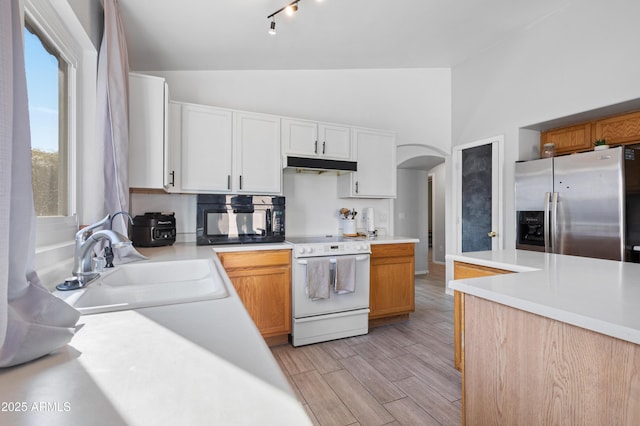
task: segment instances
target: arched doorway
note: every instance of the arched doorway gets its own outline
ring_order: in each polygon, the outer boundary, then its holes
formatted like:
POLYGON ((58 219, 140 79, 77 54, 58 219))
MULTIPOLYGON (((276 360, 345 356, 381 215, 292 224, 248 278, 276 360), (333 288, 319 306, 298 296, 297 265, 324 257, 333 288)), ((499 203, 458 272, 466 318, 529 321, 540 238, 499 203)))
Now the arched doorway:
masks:
POLYGON ((398 147, 398 180, 397 197, 394 201, 393 212, 394 234, 415 237, 421 240, 416 246, 416 273, 428 273, 430 261, 444 264, 446 251, 445 240, 446 219, 445 212, 445 196, 446 180, 445 165, 448 155, 433 148, 417 145, 405 146, 398 147))

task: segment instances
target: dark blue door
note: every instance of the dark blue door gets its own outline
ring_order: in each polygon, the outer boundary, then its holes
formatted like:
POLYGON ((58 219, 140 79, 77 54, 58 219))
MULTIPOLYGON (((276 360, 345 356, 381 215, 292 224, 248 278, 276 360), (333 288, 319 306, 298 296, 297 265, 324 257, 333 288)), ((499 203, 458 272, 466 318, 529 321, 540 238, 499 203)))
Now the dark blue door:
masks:
POLYGON ((489 234, 492 230, 492 143, 462 150, 462 168, 461 173, 462 177, 461 188, 462 204, 461 208, 462 218, 462 252, 492 250, 492 242, 489 234))

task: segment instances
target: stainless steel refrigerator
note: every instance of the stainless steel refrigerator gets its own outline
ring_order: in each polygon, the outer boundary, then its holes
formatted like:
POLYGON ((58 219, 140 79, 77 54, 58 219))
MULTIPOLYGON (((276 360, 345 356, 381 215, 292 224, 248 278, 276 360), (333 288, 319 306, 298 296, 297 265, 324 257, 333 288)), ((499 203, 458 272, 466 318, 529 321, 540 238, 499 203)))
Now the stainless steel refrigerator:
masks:
POLYGON ((637 253, 633 249, 640 245, 638 228, 640 181, 640 151, 635 147, 618 147, 610 149, 517 163, 515 170, 515 190, 517 234, 516 248, 614 260, 637 261, 637 253))

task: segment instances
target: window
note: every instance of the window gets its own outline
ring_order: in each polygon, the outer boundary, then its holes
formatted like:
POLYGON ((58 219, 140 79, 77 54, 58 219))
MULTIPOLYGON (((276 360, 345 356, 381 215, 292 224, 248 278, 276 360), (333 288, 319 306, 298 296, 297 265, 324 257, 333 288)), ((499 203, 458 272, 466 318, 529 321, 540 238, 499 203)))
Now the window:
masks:
POLYGON ((70 4, 65 1, 23 0, 25 21, 25 63, 27 70, 27 85, 32 133, 32 144, 34 183, 34 200, 38 214, 36 229, 36 268, 44 267, 69 258, 73 255, 75 234, 82 217, 86 215, 92 218, 101 214, 102 201, 97 192, 92 189, 101 183, 94 170, 84 170, 76 165, 98 158, 100 153, 95 143, 95 118, 97 62, 97 50, 70 4))
POLYGON ((32 161, 32 180, 35 208, 37 216, 67 216, 69 211, 68 186, 68 85, 68 64, 51 44, 47 38, 42 34, 27 20, 24 31, 25 51, 25 62, 31 131, 32 161))

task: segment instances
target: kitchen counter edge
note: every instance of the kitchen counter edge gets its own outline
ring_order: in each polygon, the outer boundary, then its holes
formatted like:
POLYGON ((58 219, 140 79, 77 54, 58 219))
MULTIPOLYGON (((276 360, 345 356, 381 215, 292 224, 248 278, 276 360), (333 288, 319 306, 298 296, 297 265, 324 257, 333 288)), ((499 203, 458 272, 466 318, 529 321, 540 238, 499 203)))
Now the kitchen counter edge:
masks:
POLYGON ((513 274, 504 274, 485 277, 449 281, 449 287, 455 290, 603 334, 640 345, 640 279, 640 264, 519 250, 498 250, 491 251, 450 254, 446 256, 447 261, 456 261, 518 272, 513 274))

